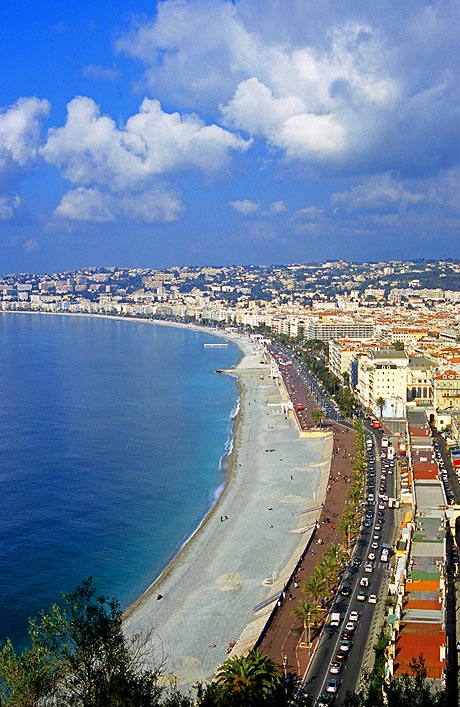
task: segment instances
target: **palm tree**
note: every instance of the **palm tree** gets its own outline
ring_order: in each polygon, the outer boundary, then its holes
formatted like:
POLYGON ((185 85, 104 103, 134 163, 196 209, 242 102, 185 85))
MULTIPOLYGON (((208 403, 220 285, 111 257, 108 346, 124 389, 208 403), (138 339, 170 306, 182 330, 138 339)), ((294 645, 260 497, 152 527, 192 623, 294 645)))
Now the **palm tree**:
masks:
POLYGON ((319 609, 313 601, 307 599, 304 601, 299 601, 298 605, 291 612, 292 615, 298 617, 303 621, 304 635, 304 641, 310 646, 311 639, 310 634, 310 625, 316 623, 320 615, 319 609))
POLYGON ((235 707, 249 707, 274 706, 284 704, 284 677, 278 665, 257 648, 246 656, 230 658, 219 668, 215 677, 215 682, 218 686, 224 698, 223 702, 230 704, 235 707))
POLYGON ((324 600, 329 593, 326 583, 325 579, 315 574, 314 573, 304 584, 302 590, 314 601, 316 605, 320 602, 323 606, 324 600))
POLYGON ((383 411, 385 407, 386 402, 384 398, 381 396, 377 398, 376 403, 380 413, 380 419, 381 419, 383 415, 383 411))
POLYGON ((320 410, 312 410, 311 415, 312 419, 315 424, 315 426, 317 426, 321 427, 322 420, 326 417, 324 411, 320 410))

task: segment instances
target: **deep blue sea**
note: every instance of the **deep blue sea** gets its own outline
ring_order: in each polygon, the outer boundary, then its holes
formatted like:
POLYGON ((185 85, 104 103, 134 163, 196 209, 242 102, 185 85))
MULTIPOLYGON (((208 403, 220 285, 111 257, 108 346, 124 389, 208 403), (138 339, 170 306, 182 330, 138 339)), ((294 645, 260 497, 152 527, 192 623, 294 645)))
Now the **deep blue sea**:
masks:
POLYGON ((215 500, 225 480, 221 462, 231 440, 231 420, 237 406, 238 394, 235 378, 214 373, 214 369, 231 367, 241 355, 233 343, 226 348, 204 348, 203 343, 220 341, 207 334, 179 328, 110 319, 2 313, 0 319, 0 641, 9 636, 20 649, 27 637, 27 619, 60 598, 62 591, 72 591, 82 579, 92 575, 98 592, 117 597, 124 609, 146 589, 194 531, 215 500))

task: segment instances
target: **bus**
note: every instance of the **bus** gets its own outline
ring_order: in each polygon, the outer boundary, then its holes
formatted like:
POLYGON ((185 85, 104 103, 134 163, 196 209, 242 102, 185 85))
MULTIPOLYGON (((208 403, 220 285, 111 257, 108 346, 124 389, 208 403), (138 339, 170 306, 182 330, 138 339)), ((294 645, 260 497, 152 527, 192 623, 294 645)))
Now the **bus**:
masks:
POLYGON ((388 562, 390 554, 391 549, 389 545, 383 544, 382 544, 381 548, 380 561, 385 563, 388 562))

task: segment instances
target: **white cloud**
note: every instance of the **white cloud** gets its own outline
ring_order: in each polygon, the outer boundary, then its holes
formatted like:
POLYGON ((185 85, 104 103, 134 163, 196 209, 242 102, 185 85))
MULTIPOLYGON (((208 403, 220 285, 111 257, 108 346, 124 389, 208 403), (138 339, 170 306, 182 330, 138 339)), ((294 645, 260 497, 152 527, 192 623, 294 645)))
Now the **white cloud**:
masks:
POLYGON ((346 211, 361 210, 369 211, 382 210, 396 211, 405 209, 410 205, 416 204, 424 200, 424 194, 408 191, 402 183, 393 178, 389 173, 375 175, 346 191, 333 193, 330 200, 332 204, 344 207, 346 211))
POLYGON ((260 204, 249 199, 244 199, 242 200, 236 200, 229 203, 233 209, 242 215, 247 216, 251 216, 260 213, 260 204))
POLYGON ((21 198, 17 195, 0 195, 0 220, 8 220, 13 218, 15 210, 21 206, 21 198))
POLYGON ((119 218, 126 217, 140 221, 153 222, 169 222, 177 220, 182 213, 183 209, 180 199, 173 193, 161 188, 152 189, 148 191, 135 194, 127 194, 115 197, 112 193, 93 188, 78 187, 77 189, 71 190, 64 195, 54 213, 55 218, 68 221, 84 221, 98 223, 107 223, 119 218))
POLYGON ((137 220, 149 222, 172 222, 178 219, 182 214, 183 210, 183 206, 178 196, 172 193, 156 189, 145 193, 134 195, 129 195, 124 197, 120 205, 123 213, 137 220))
POLYGON ((119 79, 120 75, 119 70, 112 68, 99 66, 99 65, 92 64, 83 67, 83 75, 88 78, 105 81, 115 82, 119 79))
POLYGON ((112 221, 116 218, 112 212, 112 204, 107 203, 112 201, 112 197, 103 194, 96 189, 88 189, 83 187, 79 187, 66 193, 62 198, 54 213, 55 217, 73 221, 86 221, 103 223, 112 221))
POLYGON ((300 209, 294 215, 295 217, 300 219, 315 220, 320 217, 324 215, 324 210, 314 206, 311 206, 300 209))
POLYGON ((31 252, 35 252, 39 250, 39 242, 34 239, 30 239, 26 240, 23 247, 25 251, 31 253, 31 252))
POLYGON ((237 200, 230 202, 230 206, 239 213, 244 216, 252 216, 259 215, 265 217, 275 216, 280 214, 286 212, 287 208, 285 203, 281 200, 276 201, 271 203, 268 208, 262 210, 261 205, 257 202, 247 199, 237 200))
POLYGON ((290 158, 335 166, 343 173, 382 171, 393 168, 410 173, 435 170, 455 163, 460 132, 460 96, 457 60, 459 9, 457 0, 435 3, 422 0, 417 6, 358 0, 353 3, 325 0, 315 5, 294 0, 281 4, 276 0, 164 0, 158 4, 155 17, 138 21, 119 41, 117 49, 145 63, 144 86, 153 96, 223 119, 224 124, 265 140, 290 158))
POLYGON ((40 120, 48 115, 50 107, 48 101, 32 97, 30 98, 19 98, 16 103, 0 113, 0 174, 11 169, 26 168, 36 158, 40 140, 40 120))
POLYGON ((123 129, 118 129, 112 118, 101 114, 100 109, 92 99, 85 97, 77 97, 68 104, 67 120, 64 127, 51 129, 46 144, 39 150, 45 160, 61 169, 64 176, 74 184, 86 186, 103 186, 113 191, 136 190, 153 178, 164 173, 189 168, 197 168, 206 172, 212 172, 223 168, 227 163, 229 149, 246 150, 250 144, 216 125, 206 125, 196 116, 164 113, 156 100, 144 99, 138 113, 130 117, 123 129))
POLYGON ((285 202, 281 200, 277 200, 279 201, 272 202, 268 208, 261 215, 268 216, 277 215, 286 212, 287 208, 285 202))

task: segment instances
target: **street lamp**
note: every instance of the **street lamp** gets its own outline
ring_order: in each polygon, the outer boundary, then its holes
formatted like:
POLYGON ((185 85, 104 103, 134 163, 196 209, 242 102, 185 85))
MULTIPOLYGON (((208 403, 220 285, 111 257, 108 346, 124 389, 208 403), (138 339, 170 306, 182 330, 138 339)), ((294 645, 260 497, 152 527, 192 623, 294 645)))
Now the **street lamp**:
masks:
POLYGON ((311 655, 311 645, 310 628, 310 624, 311 614, 312 613, 308 612, 307 617, 307 633, 308 653, 310 657, 311 655))

